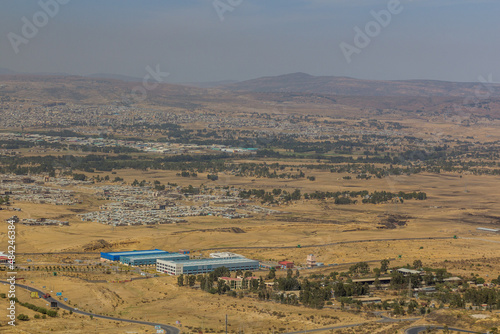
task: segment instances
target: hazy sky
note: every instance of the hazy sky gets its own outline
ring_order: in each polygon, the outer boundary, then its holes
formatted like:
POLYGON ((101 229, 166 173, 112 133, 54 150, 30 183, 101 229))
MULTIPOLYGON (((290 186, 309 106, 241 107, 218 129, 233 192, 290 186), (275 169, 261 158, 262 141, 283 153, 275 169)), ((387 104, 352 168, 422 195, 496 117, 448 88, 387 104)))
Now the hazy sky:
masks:
POLYGON ((61 72, 84 75, 95 73, 111 73, 142 77, 147 74, 146 67, 160 65, 161 71, 170 72, 169 81, 175 82, 214 81, 230 79, 243 80, 262 76, 301 72, 317 75, 333 75, 372 79, 434 79, 456 81, 477 81, 479 76, 487 77, 491 73, 495 82, 500 81, 500 0, 402 0, 396 14, 391 14, 391 22, 384 27, 373 25, 371 42, 351 55, 351 63, 347 62, 339 45, 343 42, 354 47, 355 27, 365 30, 365 24, 375 20, 370 11, 380 12, 395 0, 122 0, 40 0, 45 3, 57 1, 65 2, 54 17, 43 14, 38 0, 0 0, 0 67, 23 72, 61 72), (40 27, 36 34, 23 34, 23 16, 31 23, 36 19, 40 27), (19 45, 17 55, 9 38, 19 45), (214 3, 223 11, 221 20, 214 3))

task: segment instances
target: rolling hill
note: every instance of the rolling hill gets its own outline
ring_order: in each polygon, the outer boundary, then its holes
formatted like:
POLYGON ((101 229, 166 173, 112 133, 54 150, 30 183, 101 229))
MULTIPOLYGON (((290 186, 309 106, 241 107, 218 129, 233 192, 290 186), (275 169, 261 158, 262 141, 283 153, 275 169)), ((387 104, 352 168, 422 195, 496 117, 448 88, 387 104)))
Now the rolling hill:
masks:
MULTIPOLYGON (((486 87, 479 83, 466 83, 425 80, 391 81, 369 80, 363 80, 345 77, 325 76, 314 76, 304 73, 294 73, 285 75, 265 77, 225 85, 218 87, 226 90, 240 92, 249 92, 272 93, 276 92, 287 93, 303 93, 322 94, 346 96, 395 96, 418 97, 434 97, 438 96, 459 97, 475 96, 478 87, 484 94, 489 91, 486 87)), ((500 97, 500 84, 490 84, 492 96, 500 97)))

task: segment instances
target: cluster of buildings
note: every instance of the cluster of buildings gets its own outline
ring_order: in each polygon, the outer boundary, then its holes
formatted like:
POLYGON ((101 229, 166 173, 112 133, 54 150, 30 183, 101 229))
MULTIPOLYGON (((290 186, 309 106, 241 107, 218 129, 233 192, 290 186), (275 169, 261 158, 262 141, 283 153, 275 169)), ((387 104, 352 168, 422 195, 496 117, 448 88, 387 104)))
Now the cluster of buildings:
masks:
POLYGON ((81 199, 76 196, 74 192, 68 190, 52 187, 44 186, 45 181, 39 178, 5 175, 0 175, 0 196, 9 196, 10 200, 28 202, 38 204, 69 205, 81 203, 81 199))
POLYGON ((250 149, 230 147, 223 145, 205 145, 159 142, 148 142, 116 139, 93 137, 66 137, 41 134, 36 134, 4 133, 0 133, 0 140, 7 141, 22 141, 37 144, 59 144, 64 147, 73 146, 89 146, 102 148, 107 147, 123 147, 145 152, 163 154, 207 154, 214 150, 226 153, 237 153, 256 154, 256 149, 250 149))
POLYGON ((211 253, 210 258, 202 259, 191 259, 188 250, 181 250, 175 253, 171 253, 157 249, 152 250, 146 250, 123 252, 101 252, 101 261, 115 261, 127 265, 135 266, 156 265, 156 272, 165 273, 171 275, 179 275, 183 274, 194 275, 208 273, 220 267, 225 267, 232 271, 242 270, 245 271, 257 270, 259 267, 259 261, 248 259, 241 255, 227 252, 221 253, 211 253))
POLYGON ((102 211, 95 211, 80 215, 82 221, 90 221, 115 226, 129 226, 148 225, 167 224, 182 223, 187 221, 179 218, 171 217, 165 210, 151 210, 129 209, 120 208, 110 209, 102 211))
POLYGON ((69 222, 65 221, 61 221, 52 219, 41 218, 37 219, 30 219, 26 218, 28 219, 23 219, 19 222, 23 225, 34 226, 68 226, 69 222))
MULTIPOLYGON (((248 205, 245 200, 238 197, 238 188, 231 191, 224 190, 210 189, 210 194, 200 194, 186 197, 181 187, 169 187, 163 191, 156 191, 150 186, 130 186, 122 184, 104 185, 96 185, 89 181, 79 181, 63 178, 32 176, 0 175, 0 196, 8 196, 13 201, 27 202, 39 204, 70 205, 78 204, 83 202, 75 192, 64 188, 69 186, 80 187, 86 190, 93 190, 99 199, 108 200, 99 210, 78 215, 82 221, 90 221, 115 226, 129 226, 184 223, 186 217, 205 216, 213 216, 231 219, 252 217, 253 214, 274 214, 280 212, 255 205, 248 205)), ((44 220, 28 220, 21 222, 27 225, 67 225, 67 222, 44 220)))
MULTIPOLYGON (((398 129, 375 122, 347 122, 332 118, 326 122, 324 116, 308 116, 304 119, 292 113, 285 112, 286 105, 271 106, 271 113, 257 112, 249 114, 245 112, 219 113, 208 111, 172 110, 165 113, 164 109, 140 108, 129 105, 123 105, 122 100, 113 105, 81 105, 70 103, 60 103, 28 102, 24 104, 5 102, 1 106, 0 128, 17 128, 21 123, 26 128, 63 128, 82 133, 89 133, 97 137, 112 130, 112 135, 125 137, 136 136, 138 132, 145 136, 154 136, 165 135, 169 127, 163 129, 154 125, 166 124, 176 126, 198 123, 206 124, 206 129, 226 131, 245 129, 257 129, 250 134, 255 138, 270 138, 278 133, 295 137, 299 134, 301 138, 330 140, 340 135, 368 136, 390 136, 399 137, 405 133, 398 129)), ((221 145, 212 146, 165 143, 145 143, 113 140, 104 138, 71 138, 72 144, 81 145, 104 146, 108 145, 132 147, 142 151, 174 154, 208 152, 214 149, 230 153, 241 153, 250 154, 255 151, 239 148, 234 148, 221 145)), ((51 138, 40 138, 34 137, 29 140, 44 140, 54 143, 60 142, 65 143, 65 138, 54 136, 51 138)))
POLYGON ((269 269, 273 268, 282 270, 293 269, 295 266, 294 262, 290 261, 277 261, 279 262, 273 261, 261 261, 260 264, 260 268, 263 269, 269 269))
MULTIPOLYGON (((282 270, 286 270, 295 268, 295 263, 287 260, 281 261, 260 261, 260 269, 269 269, 273 268, 282 270)), ((308 254, 306 258, 306 262, 305 267, 300 267, 297 269, 311 269, 317 267, 322 267, 326 265, 321 262, 317 262, 314 254, 308 254)), ((328 266, 333 266, 332 264, 328 266)))
POLYGON ((229 219, 248 218, 255 214, 273 214, 280 212, 255 205, 248 205, 238 197, 238 191, 234 191, 228 195, 226 191, 212 189, 213 194, 204 194, 191 196, 187 198, 183 195, 181 186, 163 191, 156 191, 149 186, 106 185, 94 187, 97 196, 110 202, 100 207, 100 210, 79 215, 83 221, 89 221, 116 226, 150 225, 161 224, 183 223, 187 217, 206 216, 215 216, 229 219))

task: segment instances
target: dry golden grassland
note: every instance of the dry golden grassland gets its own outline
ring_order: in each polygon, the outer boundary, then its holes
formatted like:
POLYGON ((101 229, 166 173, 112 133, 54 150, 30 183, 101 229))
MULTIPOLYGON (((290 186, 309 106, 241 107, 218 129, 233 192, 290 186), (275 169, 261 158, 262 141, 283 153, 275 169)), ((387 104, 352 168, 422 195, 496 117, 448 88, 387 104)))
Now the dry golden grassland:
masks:
MULTIPOLYGON (((126 318, 173 324, 179 320, 186 333, 190 333, 189 327, 204 327, 211 333, 223 329, 225 313, 229 316, 229 331, 234 332, 241 328, 246 332, 267 333, 281 329, 302 329, 306 326, 310 328, 341 324, 358 323, 372 320, 372 317, 361 314, 357 315, 337 310, 333 311, 331 306, 319 311, 300 307, 283 305, 272 302, 261 302, 254 298, 246 296, 242 299, 225 296, 213 295, 195 289, 178 287, 175 277, 162 277, 123 283, 87 283, 75 278, 58 277, 33 277, 35 287, 47 286, 63 293, 63 297, 68 298, 71 305, 82 310, 126 318)), ((27 292, 20 292, 18 298, 25 302, 29 297, 27 292)), ((39 321, 51 321, 60 328, 65 322, 59 323, 58 318, 39 321)), ((32 318, 31 312, 24 312, 24 307, 18 306, 18 311, 27 314, 32 318)), ((92 330, 92 322, 85 324, 92 330)), ((114 327, 114 322, 109 322, 110 327, 114 327)), ((64 321, 70 315, 62 317, 64 321)), ((79 319, 79 315, 71 315, 79 319)), ((106 322, 99 319, 99 323, 106 322)))
MULTIPOLYGON (((429 198, 424 201, 409 200, 402 204, 377 204, 335 205, 333 201, 301 200, 289 206, 276 206, 272 208, 285 212, 281 215, 259 216, 248 219, 229 220, 213 217, 189 217, 189 223, 159 226, 153 228, 139 227, 121 227, 113 230, 108 226, 80 221, 75 212, 96 210, 102 202, 93 198, 87 190, 75 188, 85 200, 83 204, 69 207, 26 203, 14 203, 14 207, 20 207, 22 212, 1 210, 0 217, 3 221, 15 213, 22 218, 56 218, 70 221, 70 227, 52 227, 18 226, 18 252, 77 251, 87 244, 98 239, 104 239, 110 242, 134 242, 123 247, 136 249, 154 247, 176 250, 180 248, 203 249, 221 247, 255 246, 259 247, 327 244, 340 241, 395 238, 430 237, 450 237, 457 234, 460 238, 474 238, 445 241, 414 241, 419 245, 416 250, 405 246, 408 242, 401 242, 400 250, 395 242, 384 250, 378 243, 367 243, 362 245, 365 256, 383 258, 403 254, 403 260, 411 261, 410 254, 432 261, 461 259, 494 255, 487 250, 499 246, 494 242, 484 242, 475 239, 498 241, 500 236, 475 231, 478 226, 490 226, 495 216, 500 216, 496 203, 500 200, 500 194, 495 191, 497 177, 487 176, 470 176, 422 174, 371 180, 345 180, 330 172, 315 172, 316 181, 301 180, 283 181, 243 178, 231 176, 230 183, 245 188, 284 188, 285 183, 292 190, 298 188, 303 192, 349 190, 425 191, 429 198), (407 216, 408 226, 391 230, 376 228, 389 215, 407 216), (218 227, 241 227, 246 233, 239 234, 217 231, 218 227), (465 243, 470 246, 452 246, 450 251, 444 252, 448 243, 454 244, 465 243), (426 244, 444 246, 439 253, 426 244)), ((350 262, 363 259, 358 258, 358 254, 350 252, 349 245, 331 247, 278 250, 257 250, 239 251, 261 258, 280 258, 284 252, 291 260, 303 261, 304 252, 312 252, 316 254, 331 253, 320 260, 327 263, 350 262)), ((147 180, 173 180, 169 172, 151 171, 146 174, 128 175, 132 180, 141 176, 147 180)), ((195 180, 191 178, 176 178, 174 182, 184 185, 209 182, 200 176, 195 180)), ((1 235, 0 242, 6 243, 5 235, 1 235)), ((120 170, 117 175, 126 176, 120 170)))
MULTIPOLYGON (((17 314, 24 314, 29 316, 29 321, 22 321, 16 320, 16 326, 11 326, 2 318, 0 322, 0 332, 10 334, 43 333, 51 332, 54 333, 73 333, 77 334, 98 333, 109 333, 113 334, 132 333, 152 333, 152 327, 148 326, 118 322, 95 318, 91 319, 87 316, 79 315, 75 313, 71 314, 68 312, 59 311, 59 315, 57 318, 35 319, 35 314, 42 315, 32 310, 17 304, 16 309, 17 314)), ((45 302, 35 299, 31 299, 28 293, 21 289, 17 289, 18 298, 23 302, 28 302, 43 307, 48 308, 45 302)), ((0 309, 5 310, 8 306, 8 299, 0 299, 0 309)), ((2 284, 0 292, 7 291, 2 284)))
MULTIPOLYGON (((95 223, 82 222, 75 216, 76 212, 96 210, 102 202, 93 198, 91 192, 80 187, 73 188, 84 200, 84 204, 68 207, 15 202, 14 207, 22 208, 21 212, 0 210, 1 221, 15 214, 23 218, 58 218, 70 221, 71 226, 55 227, 17 226, 16 252, 20 253, 39 252, 81 251, 89 244, 102 239, 112 244, 112 250, 124 250, 158 248, 170 251, 187 248, 197 255, 201 253, 206 257, 212 248, 222 248, 261 260, 291 260, 303 265, 307 254, 314 253, 320 263, 339 265, 308 271, 303 271, 301 275, 347 270, 351 262, 376 261, 401 255, 401 259, 391 261, 391 265, 404 265, 420 258, 426 266, 446 267, 454 274, 478 273, 488 281, 500 274, 500 236, 475 231, 478 226, 498 226, 493 217, 500 216, 498 205, 500 194, 495 190, 499 177, 446 174, 422 174, 371 180, 342 180, 341 175, 315 171, 316 181, 300 180, 289 181, 228 177, 228 184, 246 188, 280 188, 299 189, 303 192, 349 190, 425 191, 429 198, 424 201, 407 200, 402 204, 377 204, 335 205, 332 201, 300 200, 292 205, 271 207, 284 214, 231 220, 214 217, 194 217, 188 219, 188 223, 146 227, 111 227, 95 223), (434 240, 365 242, 327 246, 321 245, 343 241, 404 238, 451 237, 457 235, 458 239, 434 240), (380 223, 389 215, 407 216, 407 226, 394 229, 379 229, 380 223), (222 227, 240 227, 245 233, 221 232, 222 227), (286 249, 270 248, 275 246, 293 246, 286 249), (302 246, 314 245, 310 248, 297 248, 298 243, 302 246), (256 249, 237 248, 250 246, 256 249)), ((241 327, 247 328, 245 332, 268 333, 281 328, 296 329, 315 328, 336 324, 363 322, 372 320, 369 316, 333 310, 328 306, 321 311, 266 302, 247 297, 240 299, 209 294, 188 288, 178 288, 174 277, 161 277, 125 283, 88 283, 80 278, 115 280, 127 278, 131 274, 80 274, 60 272, 56 277, 40 272, 25 273, 26 282, 40 288, 45 285, 56 291, 61 291, 77 307, 98 313, 172 324, 180 320, 186 332, 202 326, 216 330, 222 329, 224 313, 229 315, 231 330, 236 331, 241 327)), ((57 319, 35 320, 21 324, 17 330, 29 328, 29 323, 40 323, 40 328, 57 332, 91 330, 96 323, 107 333, 147 330, 136 326, 66 315, 57 319)), ((205 184, 216 185, 201 174, 197 178, 177 178, 174 172, 152 171, 145 172, 127 170, 116 173, 130 183, 134 179, 177 183, 183 186, 205 184)), ((71 264, 74 259, 98 260, 98 253, 67 255, 18 255, 18 264, 26 263, 28 258, 36 265, 66 262, 71 264)), ((393 324, 371 326, 383 330, 396 329, 393 324)), ((0 244, 7 245, 6 233, 0 234, 0 244)), ((28 309, 25 313, 32 317, 28 309)), ((264 276, 266 272, 257 272, 264 276)))

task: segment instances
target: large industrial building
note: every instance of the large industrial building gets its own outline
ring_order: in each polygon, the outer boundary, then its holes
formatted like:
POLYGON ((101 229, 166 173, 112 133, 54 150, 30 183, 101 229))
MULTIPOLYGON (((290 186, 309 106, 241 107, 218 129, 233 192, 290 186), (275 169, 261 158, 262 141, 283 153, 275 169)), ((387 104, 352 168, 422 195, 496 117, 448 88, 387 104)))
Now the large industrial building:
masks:
POLYGON ((130 258, 133 257, 137 257, 149 255, 157 255, 155 256, 168 254, 170 253, 162 250, 156 249, 154 250, 139 250, 120 252, 101 252, 101 261, 120 261, 121 257, 126 257, 130 258))
POLYGON ((194 260, 169 261, 158 259, 156 265, 156 270, 159 272, 174 275, 188 274, 193 275, 197 274, 208 273, 219 267, 225 267, 232 271, 241 270, 257 270, 259 267, 259 261, 249 259, 242 257, 238 257, 236 258, 214 258, 194 260))
POLYGON ((189 260, 189 255, 182 254, 178 253, 170 253, 166 254, 151 254, 147 255, 129 256, 120 256, 120 262, 127 265, 135 266, 156 265, 156 261, 160 259, 163 260, 177 261, 180 260, 189 260))

